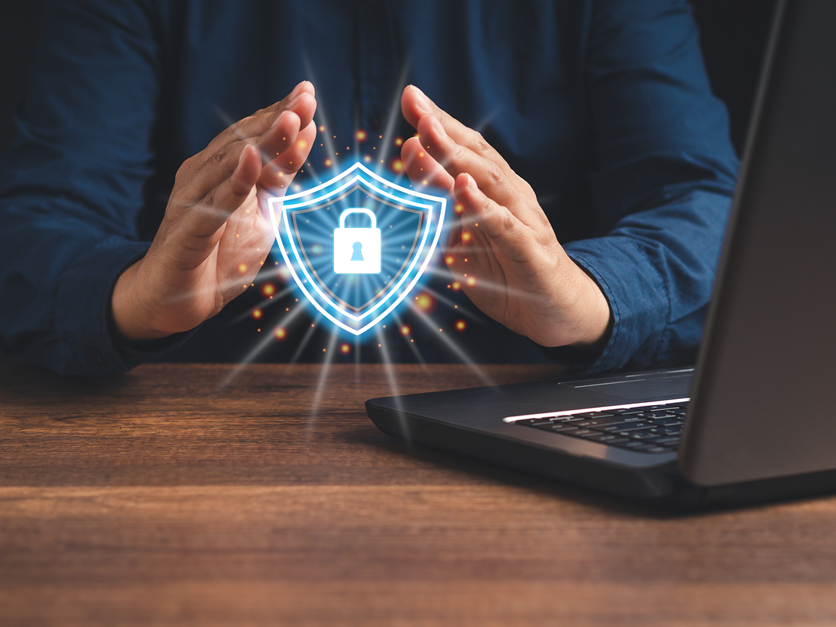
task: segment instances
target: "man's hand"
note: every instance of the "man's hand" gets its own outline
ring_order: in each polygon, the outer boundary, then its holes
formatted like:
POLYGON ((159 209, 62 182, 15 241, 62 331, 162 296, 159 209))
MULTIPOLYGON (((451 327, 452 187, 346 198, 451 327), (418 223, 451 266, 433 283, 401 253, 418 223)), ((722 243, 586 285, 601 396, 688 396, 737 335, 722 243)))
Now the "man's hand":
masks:
POLYGON ((283 194, 306 159, 315 138, 316 129, 312 121, 316 106, 313 86, 307 81, 299 84, 285 99, 234 124, 213 139, 203 151, 187 160, 178 170, 164 218, 146 256, 123 273, 116 283, 112 298, 112 315, 117 332, 128 341, 149 340, 192 329, 217 313, 251 283, 269 253, 273 239, 266 203, 268 196, 283 194))
POLYGON ((479 134, 446 114, 414 86, 407 86, 400 102, 406 120, 417 129, 419 135, 404 142, 401 160, 413 185, 428 185, 448 190, 463 208, 461 219, 452 233, 445 256, 451 271, 473 303, 489 316, 511 329, 546 347, 567 346, 594 348, 605 339, 611 313, 606 299, 594 281, 568 257, 560 244, 532 189, 479 134))

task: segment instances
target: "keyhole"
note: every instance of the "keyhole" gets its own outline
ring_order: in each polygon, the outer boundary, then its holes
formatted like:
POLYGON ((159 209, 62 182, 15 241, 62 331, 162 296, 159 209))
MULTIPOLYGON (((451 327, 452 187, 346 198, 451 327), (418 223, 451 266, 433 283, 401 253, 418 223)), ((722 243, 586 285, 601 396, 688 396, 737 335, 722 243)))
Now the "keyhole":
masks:
POLYGON ((362 242, 355 242, 352 246, 353 250, 352 255, 350 261, 363 261, 364 259, 362 253, 362 242))

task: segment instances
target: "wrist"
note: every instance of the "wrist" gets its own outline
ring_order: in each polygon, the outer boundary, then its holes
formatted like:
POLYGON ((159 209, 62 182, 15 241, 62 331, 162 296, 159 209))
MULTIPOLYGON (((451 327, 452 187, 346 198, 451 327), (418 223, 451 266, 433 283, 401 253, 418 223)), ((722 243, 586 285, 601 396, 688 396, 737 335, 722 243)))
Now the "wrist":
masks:
POLYGON ((111 296, 110 308, 112 327, 117 338, 129 343, 134 343, 158 339, 171 334, 153 327, 149 322, 154 320, 153 316, 149 314, 141 296, 140 281, 140 270, 144 260, 140 259, 124 271, 117 280, 111 296))

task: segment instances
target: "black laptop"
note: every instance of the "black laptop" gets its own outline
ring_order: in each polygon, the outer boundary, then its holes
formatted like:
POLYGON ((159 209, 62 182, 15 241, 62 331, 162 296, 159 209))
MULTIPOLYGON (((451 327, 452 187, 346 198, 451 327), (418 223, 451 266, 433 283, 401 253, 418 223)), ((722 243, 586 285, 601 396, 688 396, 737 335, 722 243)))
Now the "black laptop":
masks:
POLYGON ((836 490, 836 36, 836 2, 832 0, 785 0, 778 2, 761 83, 698 362, 695 368, 635 373, 585 380, 529 383, 374 399, 366 403, 367 414, 383 432, 410 442, 444 448, 624 496, 696 507, 741 503, 836 490))

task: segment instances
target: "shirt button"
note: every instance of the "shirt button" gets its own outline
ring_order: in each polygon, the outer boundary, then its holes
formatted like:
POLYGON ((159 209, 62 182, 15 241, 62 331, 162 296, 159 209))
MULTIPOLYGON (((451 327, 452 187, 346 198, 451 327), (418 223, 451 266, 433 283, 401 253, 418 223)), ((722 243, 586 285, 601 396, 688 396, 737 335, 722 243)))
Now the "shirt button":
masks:
POLYGON ((386 113, 381 111, 376 111, 370 118, 370 127, 372 131, 380 132, 384 129, 386 125, 387 117, 386 113))

